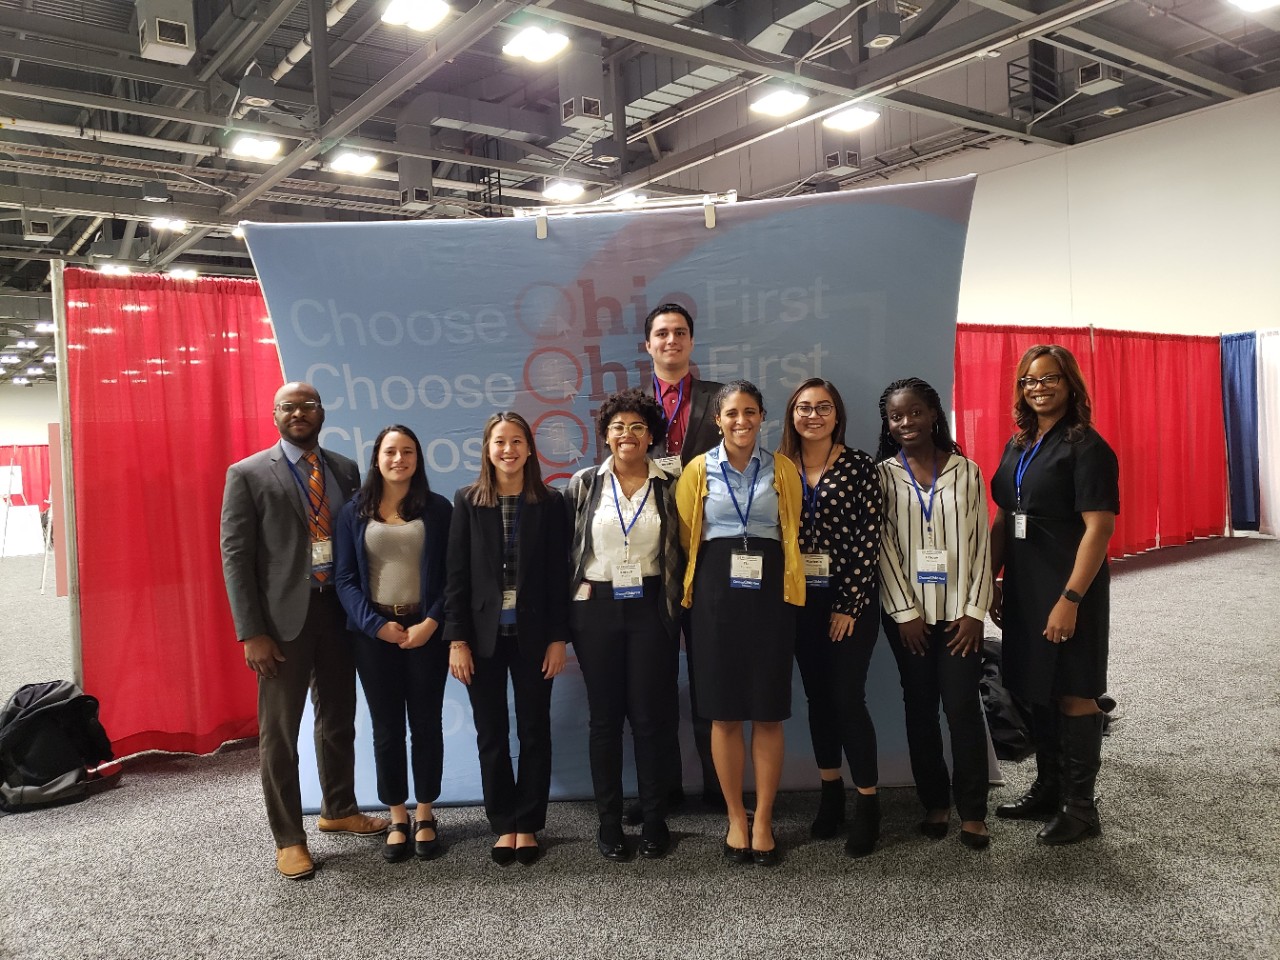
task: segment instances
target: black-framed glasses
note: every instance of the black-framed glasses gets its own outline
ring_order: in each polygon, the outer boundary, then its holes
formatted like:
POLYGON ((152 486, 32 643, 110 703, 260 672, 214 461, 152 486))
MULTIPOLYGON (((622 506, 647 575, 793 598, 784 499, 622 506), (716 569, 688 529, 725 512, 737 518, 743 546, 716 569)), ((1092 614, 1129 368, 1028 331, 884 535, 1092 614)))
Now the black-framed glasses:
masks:
POLYGON ((311 400, 299 402, 287 401, 280 402, 275 405, 276 410, 287 415, 293 414, 296 410, 307 414, 314 413, 320 410, 322 405, 319 401, 311 400))
POLYGON ((608 434, 613 437, 622 437, 629 433, 632 437, 641 438, 648 432, 648 428, 647 424, 640 422, 625 423, 619 422, 609 423, 607 430, 608 434))
POLYGON ((1029 389, 1037 385, 1048 387, 1052 387, 1057 386, 1063 379, 1063 374, 1051 374, 1039 378, 1024 376, 1018 380, 1018 385, 1024 390, 1029 389))
POLYGON ((801 403, 796 404, 794 408, 795 413, 802 417, 809 417, 815 415, 824 418, 831 416, 835 410, 834 404, 830 402, 825 401, 817 404, 801 403))

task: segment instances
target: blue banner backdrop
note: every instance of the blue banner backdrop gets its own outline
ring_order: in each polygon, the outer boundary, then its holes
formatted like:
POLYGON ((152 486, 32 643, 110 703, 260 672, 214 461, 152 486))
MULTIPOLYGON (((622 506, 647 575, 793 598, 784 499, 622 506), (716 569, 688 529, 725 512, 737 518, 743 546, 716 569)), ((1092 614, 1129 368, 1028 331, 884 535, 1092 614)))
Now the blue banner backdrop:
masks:
MULTIPOLYGON (((554 217, 541 241, 533 219, 302 225, 246 224, 246 237, 268 302, 286 375, 315 384, 327 407, 323 444, 353 457, 367 470, 374 436, 387 424, 403 421, 420 434, 432 488, 448 496, 478 476, 483 422, 495 410, 516 409, 533 424, 545 478, 556 484, 603 456, 592 420, 602 398, 651 377, 642 324, 652 306, 675 300, 695 316, 694 364, 704 379, 747 378, 762 388, 769 412, 762 439, 772 449, 780 438, 780 417, 791 391, 804 377, 821 376, 836 382, 847 402, 849 443, 873 451, 879 432, 878 397, 891 379, 919 375, 950 396, 958 289, 974 181, 969 179, 718 206, 710 229, 701 207, 554 217)), ((589 797, 585 692, 573 658, 554 686, 555 797, 589 797)), ((909 782, 896 669, 882 639, 868 680, 868 699, 880 733, 882 783, 909 782)), ((446 766, 443 801, 476 802, 480 794, 475 742, 465 690, 450 680, 445 706, 446 766)), ((798 672, 784 785, 811 787, 815 780, 798 672)), ((367 718, 362 715, 357 779, 362 804, 376 805, 367 718)), ((683 750, 690 780, 697 767, 685 722, 683 750)), ((304 776, 304 802, 314 809, 320 799, 313 780, 304 776)), ((310 735, 299 738, 305 766, 314 762, 310 735)))

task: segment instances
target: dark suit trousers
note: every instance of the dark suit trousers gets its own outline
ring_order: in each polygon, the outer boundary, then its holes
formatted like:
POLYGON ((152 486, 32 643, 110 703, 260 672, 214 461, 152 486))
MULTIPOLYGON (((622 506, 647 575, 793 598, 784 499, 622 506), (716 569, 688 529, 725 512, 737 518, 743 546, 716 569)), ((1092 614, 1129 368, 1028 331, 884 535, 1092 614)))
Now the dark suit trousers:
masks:
POLYGON ((879 629, 879 602, 873 600, 859 617, 852 635, 838 642, 830 640, 831 589, 810 587, 807 592, 807 603, 798 614, 795 653, 807 698, 810 734, 817 766, 821 769, 836 769, 842 765, 842 754, 847 757, 853 782, 857 787, 870 788, 878 785, 878 759, 875 729, 865 701, 866 680, 879 629))
POLYGON ((645 597, 626 600, 613 600, 611 583, 593 583, 591 598, 573 603, 571 610, 574 649, 583 675, 589 702, 589 752, 594 792, 601 824, 621 825, 623 812, 623 723, 628 720, 632 731, 640 801, 646 822, 663 821, 669 788, 669 755, 678 748, 676 740, 678 717, 678 642, 670 637, 659 618, 660 580, 656 577, 645 580, 645 597))
POLYGON ((346 615, 331 587, 323 593, 312 591, 303 628, 294 640, 279 644, 285 661, 277 664, 277 677, 270 679, 259 677, 258 709, 261 777, 270 826, 278 848, 305 843, 300 795, 297 742, 307 694, 310 689, 315 717, 314 733, 316 758, 322 795, 321 816, 338 819, 357 812, 354 784, 355 667, 350 636, 345 627, 346 615))
POLYGON ((475 671, 468 689, 476 731, 484 801, 491 827, 496 834, 531 833, 544 829, 551 777, 551 737, 550 704, 553 681, 542 678, 543 651, 533 654, 521 651, 515 636, 499 636, 492 657, 474 657, 475 671), (514 693, 519 759, 517 776, 511 758, 508 696, 508 674, 514 693))
POLYGON ((982 673, 981 653, 952 656, 947 648, 946 622, 928 627, 926 655, 911 654, 901 643, 895 622, 887 615, 882 618, 899 668, 904 700, 906 727, 911 765, 919 799, 926 810, 950 809, 952 794, 961 820, 986 820, 989 779, 987 763, 987 737, 979 690, 982 673), (950 732, 954 776, 949 775, 944 757, 938 706, 940 699, 950 732))
MULTIPOLYGON (((444 692, 448 671, 448 647, 440 626, 424 646, 408 650, 362 633, 354 636, 356 667, 371 715, 378 794, 381 802, 390 806, 406 803, 409 793, 406 754, 406 715, 408 720, 415 800, 419 803, 433 803, 440 795, 443 767, 442 715, 444 692)), ((407 628, 415 621, 404 617, 396 621, 407 628)))

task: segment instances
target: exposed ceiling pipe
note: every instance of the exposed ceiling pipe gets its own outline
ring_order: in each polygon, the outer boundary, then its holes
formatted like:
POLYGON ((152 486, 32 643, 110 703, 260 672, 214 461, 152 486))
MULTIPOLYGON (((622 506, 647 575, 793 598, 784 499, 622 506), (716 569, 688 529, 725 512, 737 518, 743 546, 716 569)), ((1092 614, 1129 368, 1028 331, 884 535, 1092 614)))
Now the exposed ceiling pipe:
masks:
POLYGON ((20 132, 45 135, 68 139, 87 140, 146 149, 204 157, 218 156, 223 152, 219 147, 175 141, 84 126, 31 120, 3 115, 0 119, 0 127, 20 132))

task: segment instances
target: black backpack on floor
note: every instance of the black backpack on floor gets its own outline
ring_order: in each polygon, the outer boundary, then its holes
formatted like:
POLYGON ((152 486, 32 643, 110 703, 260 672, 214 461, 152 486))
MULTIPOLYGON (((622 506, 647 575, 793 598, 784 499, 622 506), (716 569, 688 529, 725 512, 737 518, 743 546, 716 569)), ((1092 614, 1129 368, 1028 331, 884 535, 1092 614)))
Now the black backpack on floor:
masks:
POLYGON ((68 803, 83 799, 98 788, 112 785, 120 776, 119 768, 104 778, 96 768, 113 758, 110 741, 98 718, 99 700, 82 692, 75 684, 64 680, 24 685, 18 689, 0 713, 0 809, 11 812, 68 803))

